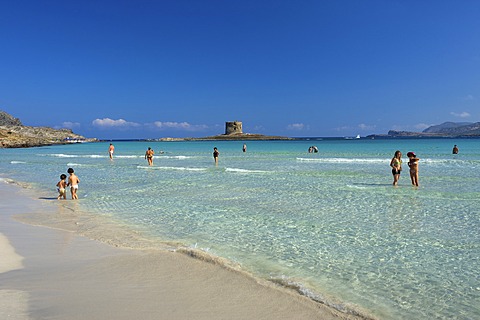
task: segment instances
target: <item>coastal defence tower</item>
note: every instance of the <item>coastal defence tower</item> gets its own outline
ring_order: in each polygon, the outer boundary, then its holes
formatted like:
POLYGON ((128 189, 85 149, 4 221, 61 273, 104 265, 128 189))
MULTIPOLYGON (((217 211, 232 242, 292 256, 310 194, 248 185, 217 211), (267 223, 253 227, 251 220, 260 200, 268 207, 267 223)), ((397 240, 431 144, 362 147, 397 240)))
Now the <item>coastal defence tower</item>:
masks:
POLYGON ((231 122, 226 122, 225 131, 225 135, 240 134, 242 134, 243 133, 242 128, 242 122, 240 121, 235 121, 231 122))

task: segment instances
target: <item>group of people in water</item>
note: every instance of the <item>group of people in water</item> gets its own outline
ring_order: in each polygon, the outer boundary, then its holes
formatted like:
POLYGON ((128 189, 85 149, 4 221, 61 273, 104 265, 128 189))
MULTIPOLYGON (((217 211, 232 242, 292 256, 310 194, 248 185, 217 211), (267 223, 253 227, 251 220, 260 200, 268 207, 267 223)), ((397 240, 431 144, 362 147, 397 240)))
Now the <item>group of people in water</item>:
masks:
MULTIPOLYGON (((145 154, 145 158, 148 162, 148 165, 151 166, 153 165, 153 160, 154 150, 149 147, 148 148, 145 154)), ((215 164, 216 165, 218 165, 218 160, 220 152, 219 152, 217 147, 214 147, 213 150, 213 156, 215 164)), ((243 144, 242 151, 245 152, 247 151, 247 147, 246 144, 243 144)), ((109 155, 112 156, 113 152, 109 155)))
MULTIPOLYGON (((406 157, 410 158, 408 164, 411 181, 413 186, 419 186, 419 180, 418 182, 419 177, 418 170, 419 159, 414 152, 408 152, 406 157)), ((402 153, 398 149, 395 153, 393 158, 391 159, 390 166, 392 169, 393 181, 393 185, 397 187, 398 183, 402 169, 402 153)), ((459 154, 459 149, 457 145, 454 145, 452 152, 452 154, 459 154)))
POLYGON ((57 190, 59 194, 57 198, 58 200, 62 199, 66 199, 67 195, 66 191, 67 187, 70 187, 71 194, 72 200, 74 200, 78 199, 77 191, 78 189, 78 185, 80 181, 79 177, 74 173, 74 169, 72 168, 68 168, 67 172, 69 175, 68 180, 67 182, 67 177, 64 173, 60 175, 60 180, 57 184, 57 190))
MULTIPOLYGON (((408 165, 411 181, 413 186, 419 186, 418 175, 418 169, 419 159, 414 152, 407 152, 407 156, 409 159, 408 165)), ((392 173, 394 181, 393 180, 393 185, 397 187, 398 183, 402 169, 402 153, 398 149, 395 153, 393 158, 391 159, 390 166, 392 169, 392 173)))
POLYGON ((318 151, 318 147, 314 146, 310 146, 308 150, 309 153, 318 153, 319 149, 318 151))
MULTIPOLYGON (((66 191, 67 187, 70 187, 71 195, 72 199, 78 199, 77 191, 80 180, 77 175, 75 175, 73 168, 69 168, 67 171, 68 175, 69 173, 68 182, 65 174, 60 174, 60 180, 57 184, 57 190, 59 194, 57 199, 66 199, 66 191)), ((414 152, 411 151, 406 154, 409 160, 407 164, 408 166, 412 185, 418 187, 419 185, 419 176, 418 171, 419 159, 414 152)), ((401 151, 397 150, 390 162, 390 167, 392 168, 393 182, 393 186, 397 186, 402 170, 402 155, 401 151)), ((156 152, 149 146, 145 153, 145 158, 148 162, 148 166, 153 166, 153 157, 156 152)), ((215 165, 218 165, 219 152, 217 147, 213 147, 213 156, 215 165)), ((113 160, 113 156, 115 148, 111 142, 108 151, 110 160, 113 160)), ((309 153, 317 153, 319 149, 315 146, 310 146, 308 150, 309 153)), ((459 154, 459 148, 455 144, 452 151, 453 154, 459 154)), ((242 151, 246 152, 247 148, 246 144, 243 144, 242 151)))
MULTIPOLYGON (((153 166, 153 157, 155 153, 153 149, 149 146, 145 153, 145 160, 147 160, 149 166, 153 166)), ((214 147, 213 153, 214 161, 217 166, 218 163, 218 158, 220 153, 217 148, 218 147, 214 147)), ((109 149, 109 157, 112 161, 113 159, 114 148, 113 144, 110 144, 109 149)), ((243 144, 242 151, 246 153, 247 148, 246 144, 243 144)), ((159 152, 162 153, 164 152, 159 152)))

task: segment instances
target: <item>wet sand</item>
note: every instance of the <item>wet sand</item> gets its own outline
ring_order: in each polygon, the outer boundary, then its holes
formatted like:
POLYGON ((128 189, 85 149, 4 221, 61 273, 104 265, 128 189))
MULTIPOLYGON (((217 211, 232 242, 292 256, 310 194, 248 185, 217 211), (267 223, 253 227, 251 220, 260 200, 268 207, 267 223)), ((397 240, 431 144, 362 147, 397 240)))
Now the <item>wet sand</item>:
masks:
POLYGON ((190 257, 182 253, 150 249, 141 250, 116 247, 80 236, 75 232, 31 225, 18 222, 14 216, 21 214, 34 214, 56 209, 56 200, 48 201, 30 198, 25 190, 15 185, 10 185, 0 180, 0 249, 2 260, 0 267, 0 319, 7 319, 308 319, 356 319, 351 315, 345 315, 287 289, 265 282, 259 281, 242 273, 190 257))

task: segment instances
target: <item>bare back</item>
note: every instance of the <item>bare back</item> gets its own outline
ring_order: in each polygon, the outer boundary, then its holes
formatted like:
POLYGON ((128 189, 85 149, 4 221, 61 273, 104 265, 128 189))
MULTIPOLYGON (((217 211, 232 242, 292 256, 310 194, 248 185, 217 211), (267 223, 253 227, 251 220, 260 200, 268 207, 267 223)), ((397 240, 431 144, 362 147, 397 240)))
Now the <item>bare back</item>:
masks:
POLYGON ((75 174, 71 174, 69 177, 69 182, 68 184, 72 186, 79 185, 77 184, 81 181, 80 180, 75 174))

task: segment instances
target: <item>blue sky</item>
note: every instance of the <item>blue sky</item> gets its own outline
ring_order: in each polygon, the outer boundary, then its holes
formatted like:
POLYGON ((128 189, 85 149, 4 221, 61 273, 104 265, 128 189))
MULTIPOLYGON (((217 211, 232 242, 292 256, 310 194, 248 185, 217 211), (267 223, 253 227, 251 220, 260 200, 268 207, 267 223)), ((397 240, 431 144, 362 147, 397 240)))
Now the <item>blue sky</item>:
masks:
POLYGON ((307 136, 346 136, 385 133, 391 129, 416 131, 447 121, 480 122, 480 2, 475 0, 451 1, 335 0, 327 1, 247 0, 67 1, 17 1, 0 1, 0 109, 20 118, 25 125, 67 127, 82 135, 104 139, 178 137, 198 137, 223 133, 225 121, 243 121, 244 132, 298 137, 307 136))

